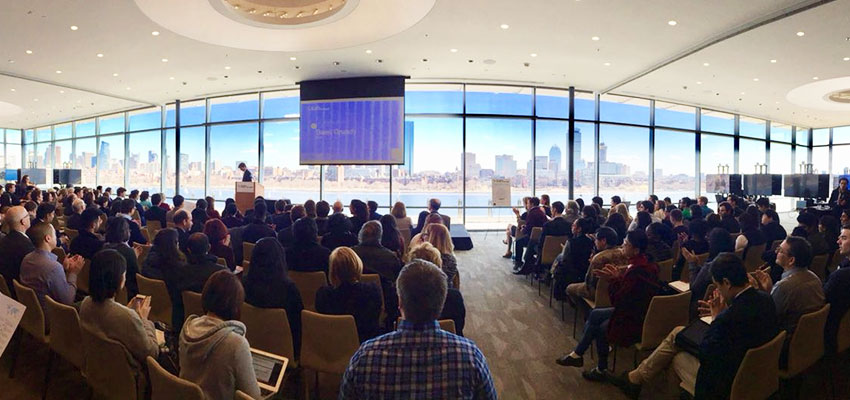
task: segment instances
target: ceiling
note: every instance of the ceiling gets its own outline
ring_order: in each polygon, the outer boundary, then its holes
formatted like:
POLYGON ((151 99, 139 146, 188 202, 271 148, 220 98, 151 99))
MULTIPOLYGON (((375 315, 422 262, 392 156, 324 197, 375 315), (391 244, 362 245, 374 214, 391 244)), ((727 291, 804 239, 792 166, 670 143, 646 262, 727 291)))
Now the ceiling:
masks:
MULTIPOLYGON (((167 0, 33 0, 6 2, 0 19, 0 125, 7 128, 27 128, 105 113, 210 95, 289 86, 306 79, 371 75, 406 75, 417 80, 451 80, 523 83, 634 95, 703 106, 809 127, 850 125, 850 110, 826 110, 790 103, 787 93, 812 81, 850 76, 850 26, 850 1, 734 0, 654 0, 648 3, 629 0, 542 0, 520 3, 506 0, 437 0, 431 9, 397 33, 379 29, 392 15, 353 11, 350 18, 361 18, 354 28, 336 29, 344 19, 323 25, 323 40, 320 44, 294 39, 289 51, 250 50, 213 44, 183 36, 151 20, 138 4, 156 3, 175 4, 167 0), (741 28, 798 7, 819 5, 749 30, 741 28), (351 44, 351 37, 361 37, 369 43, 351 44)), ((173 8, 194 25, 203 25, 203 19, 184 7, 173 8)), ((214 43, 230 31, 212 23, 206 33, 214 43)), ((368 10, 381 0, 359 0, 358 8, 368 10)), ((279 33, 270 30, 269 40, 287 40, 279 33)), ((392 0, 413 5, 418 0, 392 0)))

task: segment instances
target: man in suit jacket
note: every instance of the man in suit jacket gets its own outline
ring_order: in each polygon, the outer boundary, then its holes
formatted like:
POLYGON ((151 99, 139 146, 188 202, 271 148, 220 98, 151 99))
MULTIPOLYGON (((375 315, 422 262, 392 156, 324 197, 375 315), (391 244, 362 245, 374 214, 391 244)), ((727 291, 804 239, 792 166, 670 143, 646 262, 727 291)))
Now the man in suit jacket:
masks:
MULTIPOLYGON (((636 398, 640 391, 640 385, 651 381, 665 369, 670 368, 683 380, 696 378, 695 385, 695 398, 712 399, 729 398, 733 381, 747 350, 760 346, 776 337, 779 327, 773 301, 769 295, 750 286, 743 262, 732 253, 722 253, 716 257, 711 270, 712 280, 717 287, 718 296, 712 295, 708 301, 700 301, 700 313, 712 316, 712 321, 700 343, 699 358, 682 350, 676 343, 676 336, 684 327, 676 327, 651 355, 634 370, 614 382, 631 397, 636 398)), ((678 392, 678 383, 674 387, 667 388, 671 393, 678 392)))
POLYGON ((24 207, 20 206, 13 206, 7 210, 4 219, 4 224, 9 225, 10 230, 8 234, 0 240, 0 271, 6 280, 7 286, 12 292, 14 298, 13 279, 20 280, 20 268, 23 258, 32 251, 34 250, 34 245, 25 233, 30 226, 31 221, 28 213, 24 207))
POLYGON ((147 221, 155 220, 160 222, 162 228, 167 228, 166 219, 166 211, 160 206, 162 202, 162 195, 158 193, 151 195, 151 200, 153 207, 151 207, 144 213, 147 221))
POLYGON ((191 229, 192 221, 190 213, 185 210, 180 209, 174 216, 174 227, 178 233, 178 241, 180 250, 185 253, 189 235, 189 230, 191 229))
MULTIPOLYGON (((266 221, 266 205, 264 201, 255 202, 250 222, 246 227, 243 233, 243 241, 253 243, 255 243, 259 240, 266 237, 275 237, 275 231, 266 221)), ((246 214, 246 219, 248 218, 246 214)))
POLYGON ((272 221, 275 226, 275 230, 279 231, 288 227, 292 224, 290 213, 286 211, 287 203, 283 200, 277 200, 274 205, 274 213, 272 216, 272 221))
MULTIPOLYGON (((425 222, 429 214, 433 213, 437 213, 441 206, 441 199, 433 198, 429 200, 428 209, 419 213, 417 224, 417 226, 412 230, 411 235, 414 236, 422 231, 425 226, 425 222)), ((443 224, 449 229, 450 229, 451 218, 446 215, 440 214, 443 220, 443 224)))
POLYGON ((105 242, 95 233, 100 225, 100 217, 105 214, 96 208, 88 208, 81 215, 82 228, 79 232, 77 237, 71 242, 70 249, 70 254, 78 254, 87 259, 91 259, 97 251, 101 250, 105 242))
POLYGON ((248 170, 246 164, 244 163, 240 163, 238 167, 243 173, 242 182, 252 182, 253 180, 252 174, 250 170, 248 170))
POLYGON ((587 218, 580 218, 573 223, 572 228, 572 238, 568 240, 561 254, 556 260, 553 277, 554 277, 554 297, 560 300, 566 300, 566 287, 570 284, 584 281, 589 265, 589 260, 593 250, 593 240, 586 236, 591 233, 593 222, 587 218))
POLYGON ((563 214, 565 207, 562 202, 557 201, 552 204, 551 209, 553 214, 551 220, 545 223, 540 237, 538 241, 529 243, 528 250, 525 255, 525 263, 530 265, 539 264, 540 260, 538 256, 537 262, 534 262, 535 250, 537 255, 542 255, 543 247, 547 236, 567 236, 571 235, 571 224, 563 218, 563 214))
POLYGON ((837 347, 837 333, 841 318, 850 310, 850 269, 850 228, 844 226, 838 239, 839 251, 842 257, 842 261, 839 266, 839 269, 830 274, 824 288, 826 302, 831 305, 825 328, 825 343, 828 354, 834 354, 837 347))
POLYGON ((120 205, 121 211, 117 216, 127 219, 130 230, 130 237, 128 244, 131 248, 135 243, 144 244, 148 244, 147 240, 141 231, 141 228, 138 221, 132 219, 132 212, 135 210, 136 202, 128 197, 127 199, 122 200, 120 205))

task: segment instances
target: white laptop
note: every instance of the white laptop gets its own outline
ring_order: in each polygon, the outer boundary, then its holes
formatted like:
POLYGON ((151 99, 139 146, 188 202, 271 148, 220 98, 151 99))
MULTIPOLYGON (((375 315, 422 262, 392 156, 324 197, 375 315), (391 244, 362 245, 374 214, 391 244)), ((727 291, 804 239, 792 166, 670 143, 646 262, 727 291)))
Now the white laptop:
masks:
POLYGON ((282 356, 277 355, 252 348, 250 349, 253 360, 253 366, 258 383, 261 390, 261 394, 264 399, 271 397, 279 391, 281 386, 286 368, 288 364, 288 359, 282 356))

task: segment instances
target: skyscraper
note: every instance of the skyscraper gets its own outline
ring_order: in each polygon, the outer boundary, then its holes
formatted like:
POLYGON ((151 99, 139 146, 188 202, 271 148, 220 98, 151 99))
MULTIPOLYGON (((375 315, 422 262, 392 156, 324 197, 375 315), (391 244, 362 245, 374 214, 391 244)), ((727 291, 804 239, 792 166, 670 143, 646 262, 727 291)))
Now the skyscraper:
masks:
POLYGON ((574 138, 573 157, 573 161, 574 165, 577 165, 577 168, 583 168, 584 163, 581 157, 581 153, 582 139, 581 130, 578 128, 574 128, 574 138))
POLYGON ((110 152, 110 147, 109 143, 105 141, 100 141, 100 147, 97 158, 97 162, 98 168, 102 170, 106 170, 109 168, 110 152))
POLYGON ((495 175, 498 177, 509 178, 513 178, 516 174, 516 169, 517 164, 512 155, 502 154, 504 155, 495 155, 495 175))
POLYGON ((562 154, 560 149, 557 145, 553 145, 550 149, 549 154, 549 169, 553 170, 556 174, 560 169, 560 165, 562 154))
POLYGON ((603 142, 601 143, 600 144, 599 151, 600 163, 606 162, 607 160, 607 145, 603 142))

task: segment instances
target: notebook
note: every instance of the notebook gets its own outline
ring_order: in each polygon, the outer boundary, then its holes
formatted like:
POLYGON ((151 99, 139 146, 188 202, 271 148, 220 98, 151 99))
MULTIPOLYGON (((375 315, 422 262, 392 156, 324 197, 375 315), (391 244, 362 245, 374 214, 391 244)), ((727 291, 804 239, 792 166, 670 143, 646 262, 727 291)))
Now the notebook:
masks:
POLYGON ((288 364, 288 359, 282 356, 277 355, 252 348, 251 351, 253 362, 253 366, 255 373, 263 398, 268 398, 277 393, 280 389, 285 371, 288 364))
POLYGON ((681 281, 676 281, 672 282, 668 282, 670 283, 668 285, 678 292, 685 292, 689 290, 689 283, 688 283, 681 281))

